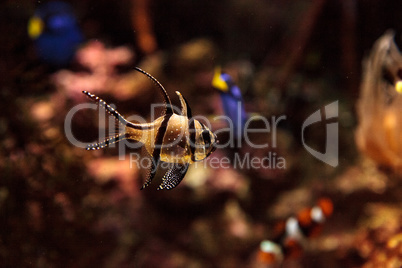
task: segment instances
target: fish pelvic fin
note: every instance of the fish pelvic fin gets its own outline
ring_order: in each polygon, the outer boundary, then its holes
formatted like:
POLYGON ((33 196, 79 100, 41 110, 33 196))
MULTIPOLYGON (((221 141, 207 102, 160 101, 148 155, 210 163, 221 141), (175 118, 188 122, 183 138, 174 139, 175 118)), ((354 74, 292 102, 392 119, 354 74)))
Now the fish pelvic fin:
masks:
POLYGON ((162 179, 162 182, 157 189, 159 190, 163 190, 164 189, 169 190, 174 188, 181 182, 185 175, 188 169, 189 165, 189 163, 183 164, 174 163, 166 173, 162 179))

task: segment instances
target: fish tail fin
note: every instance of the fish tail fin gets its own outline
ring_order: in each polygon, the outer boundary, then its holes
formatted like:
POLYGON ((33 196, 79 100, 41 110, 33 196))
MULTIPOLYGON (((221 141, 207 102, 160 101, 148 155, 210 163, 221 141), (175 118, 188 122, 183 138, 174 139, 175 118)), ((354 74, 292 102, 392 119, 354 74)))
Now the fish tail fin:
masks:
POLYGON ((96 150, 101 149, 110 145, 121 141, 127 139, 127 137, 126 133, 122 133, 112 137, 108 138, 101 142, 88 145, 87 145, 86 149, 89 150, 96 150))
POLYGON ((94 94, 87 91, 83 91, 83 93, 96 103, 98 106, 103 108, 115 120, 114 129, 109 124, 109 137, 101 142, 91 144, 86 147, 87 150, 95 150, 103 148, 126 139, 130 140, 141 141, 143 134, 143 130, 148 130, 154 127, 152 124, 140 124, 131 122, 125 119, 118 111, 108 104, 103 100, 94 94))

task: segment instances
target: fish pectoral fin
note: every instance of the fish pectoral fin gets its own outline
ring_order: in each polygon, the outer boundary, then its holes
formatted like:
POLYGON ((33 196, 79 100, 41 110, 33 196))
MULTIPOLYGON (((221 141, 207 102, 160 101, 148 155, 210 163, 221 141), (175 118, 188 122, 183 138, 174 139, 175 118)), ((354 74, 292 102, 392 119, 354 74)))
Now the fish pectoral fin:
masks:
POLYGON ((162 177, 162 182, 158 188, 158 190, 167 189, 167 190, 175 188, 182 180, 184 177, 188 169, 189 165, 189 163, 183 164, 174 163, 170 168, 165 174, 163 178, 162 177))

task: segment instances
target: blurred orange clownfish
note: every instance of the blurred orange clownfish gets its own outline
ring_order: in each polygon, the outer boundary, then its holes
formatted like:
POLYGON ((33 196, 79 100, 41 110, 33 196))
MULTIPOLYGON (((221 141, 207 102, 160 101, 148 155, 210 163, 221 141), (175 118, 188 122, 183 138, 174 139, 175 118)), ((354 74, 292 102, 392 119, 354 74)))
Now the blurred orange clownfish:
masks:
POLYGON ((295 216, 289 217, 287 220, 279 222, 274 228, 274 240, 265 240, 261 242, 260 247, 257 254, 257 258, 255 267, 275 267, 281 263, 285 259, 300 257, 303 252, 303 246, 309 238, 318 236, 322 229, 324 222, 333 214, 333 204, 331 200, 327 198, 321 198, 314 207, 303 209, 295 216))

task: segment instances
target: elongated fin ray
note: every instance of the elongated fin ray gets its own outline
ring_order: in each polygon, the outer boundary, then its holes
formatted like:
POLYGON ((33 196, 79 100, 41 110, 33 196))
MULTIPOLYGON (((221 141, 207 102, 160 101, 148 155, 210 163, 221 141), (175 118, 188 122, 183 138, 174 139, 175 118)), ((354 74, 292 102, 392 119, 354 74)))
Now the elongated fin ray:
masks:
POLYGON ((158 190, 167 189, 167 190, 175 188, 182 180, 184 177, 188 169, 189 165, 188 163, 184 164, 178 164, 176 163, 171 165, 173 166, 167 171, 162 179, 162 183, 161 184, 158 188, 158 190))
POLYGON ((110 138, 105 139, 103 142, 91 144, 86 147, 87 150, 96 150, 101 149, 110 145, 118 142, 123 140, 127 138, 125 133, 122 133, 120 134, 110 138))
POLYGON ((163 96, 165 105, 166 106, 165 109, 166 109, 165 113, 168 114, 173 114, 173 110, 171 102, 169 97, 165 89, 159 81, 150 74, 143 70, 138 67, 135 67, 134 69, 139 72, 145 75, 155 83, 158 87, 163 96))

